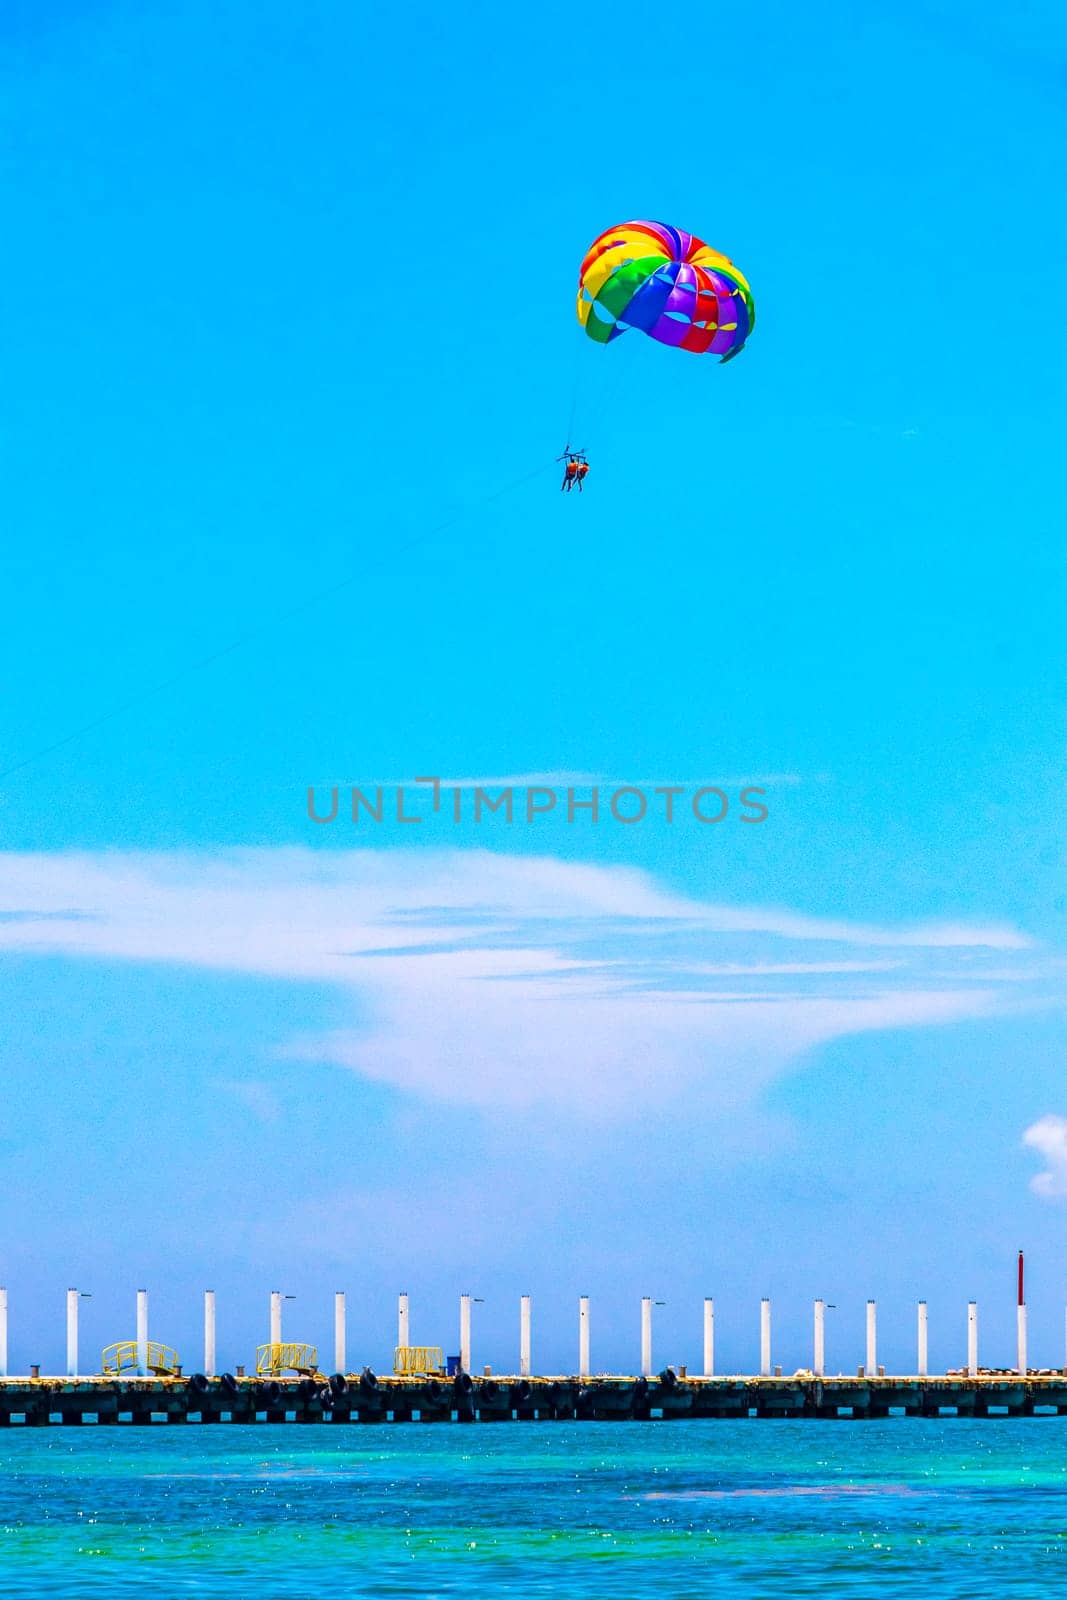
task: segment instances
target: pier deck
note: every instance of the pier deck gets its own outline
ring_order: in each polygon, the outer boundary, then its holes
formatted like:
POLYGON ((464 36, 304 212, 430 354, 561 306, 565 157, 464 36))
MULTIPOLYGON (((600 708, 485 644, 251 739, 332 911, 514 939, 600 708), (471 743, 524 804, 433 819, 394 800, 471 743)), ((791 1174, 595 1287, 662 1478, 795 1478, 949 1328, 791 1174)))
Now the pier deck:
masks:
POLYGON ((417 1378, 358 1374, 289 1378, 180 1376, 164 1378, 56 1377, 0 1379, 0 1426, 292 1422, 303 1424, 565 1420, 611 1421, 683 1418, 879 1418, 894 1415, 1028 1416, 1043 1412, 1067 1415, 1067 1373, 919 1377, 682 1377, 667 1371, 650 1380, 625 1376, 572 1377, 417 1378))

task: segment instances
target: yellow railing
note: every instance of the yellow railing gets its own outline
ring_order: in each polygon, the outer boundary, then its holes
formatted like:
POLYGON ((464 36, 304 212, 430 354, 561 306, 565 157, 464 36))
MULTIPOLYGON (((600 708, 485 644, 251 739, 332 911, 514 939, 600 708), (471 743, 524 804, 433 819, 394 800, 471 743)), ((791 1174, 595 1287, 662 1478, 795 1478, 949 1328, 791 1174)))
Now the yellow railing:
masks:
MULTIPOLYGON (((129 1340, 115 1343, 105 1348, 102 1354, 102 1373, 106 1376, 118 1376, 124 1372, 136 1371, 139 1365, 138 1340, 129 1340)), ((146 1368, 149 1373, 158 1376, 173 1376, 179 1371, 180 1358, 174 1349, 158 1342, 148 1340, 146 1368)))
POLYGON ((267 1343, 257 1347, 256 1373, 276 1376, 287 1370, 308 1374, 316 1372, 318 1368, 317 1348, 304 1343, 267 1343))
POLYGON ((394 1353, 394 1374, 401 1375, 430 1374, 435 1375, 443 1370, 444 1364, 441 1347, 396 1346, 394 1353))

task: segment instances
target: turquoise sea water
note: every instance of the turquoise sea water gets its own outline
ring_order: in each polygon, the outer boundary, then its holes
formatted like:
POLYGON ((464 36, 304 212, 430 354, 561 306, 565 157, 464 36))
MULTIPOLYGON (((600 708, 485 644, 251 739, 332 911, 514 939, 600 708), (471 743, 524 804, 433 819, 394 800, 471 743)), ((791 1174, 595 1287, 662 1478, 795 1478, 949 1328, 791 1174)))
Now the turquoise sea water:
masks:
POLYGON ((589 1596, 691 1600, 695 1596, 1034 1596, 1067 1591, 1067 1419, 952 1420, 876 1422, 712 1421, 310 1427, 289 1426, 6 1430, 0 1438, 0 1592, 6 1600, 51 1596, 318 1600, 318 1596, 589 1596))

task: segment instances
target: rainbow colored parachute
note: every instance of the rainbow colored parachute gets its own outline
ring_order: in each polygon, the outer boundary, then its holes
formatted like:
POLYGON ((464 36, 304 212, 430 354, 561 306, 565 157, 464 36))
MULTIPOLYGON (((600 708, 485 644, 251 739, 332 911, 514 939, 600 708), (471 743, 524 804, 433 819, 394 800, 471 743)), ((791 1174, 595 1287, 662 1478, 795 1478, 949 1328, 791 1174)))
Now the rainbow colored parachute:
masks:
POLYGON ((605 345, 632 327, 665 344, 699 353, 717 353, 725 362, 740 352, 755 323, 754 303, 747 281, 729 259, 687 232, 660 223, 632 220, 600 234, 586 254, 580 271, 577 314, 589 337, 605 345))

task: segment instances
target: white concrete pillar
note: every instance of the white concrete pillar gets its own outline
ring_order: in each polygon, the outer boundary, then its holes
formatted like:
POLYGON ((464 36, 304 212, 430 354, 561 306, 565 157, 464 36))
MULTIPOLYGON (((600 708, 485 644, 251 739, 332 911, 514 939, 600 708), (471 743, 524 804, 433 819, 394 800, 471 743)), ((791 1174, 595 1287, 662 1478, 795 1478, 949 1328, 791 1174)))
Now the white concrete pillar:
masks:
POLYGON ((877 1337, 876 1314, 876 1300, 868 1299, 866 1306, 866 1332, 865 1375, 869 1378, 877 1376, 877 1337))
POLYGON ((460 1296, 460 1368, 462 1372, 469 1372, 471 1368, 471 1295, 467 1293, 460 1296))
POLYGON ((926 1378, 928 1374, 928 1328, 927 1303, 924 1299, 917 1303, 917 1375, 921 1378, 926 1378))
POLYGON ((0 1377, 8 1377, 8 1292, 6 1287, 0 1287, 0 1377))
POLYGON ((714 1298, 706 1297, 704 1301, 703 1352, 703 1361, 704 1377, 709 1378, 714 1376, 714 1298))
POLYGON ((279 1345, 282 1341, 282 1296, 280 1291, 272 1291, 270 1295, 270 1343, 279 1345))
POLYGON ((520 1376, 528 1378, 531 1374, 531 1295, 525 1294, 520 1297, 520 1361, 519 1366, 520 1376))
POLYGON ((397 1344, 402 1347, 410 1347, 410 1318, 409 1295, 401 1292, 398 1296, 398 1303, 397 1344))
POLYGON ((760 1378, 769 1378, 771 1374, 771 1302, 767 1299, 761 1299, 760 1304, 760 1378))
POLYGON ((590 1376, 590 1329, 589 1296, 581 1296, 579 1303, 579 1377, 586 1378, 590 1376))
POLYGON ((214 1291, 204 1291, 204 1374, 209 1377, 214 1377, 216 1373, 216 1308, 214 1291))
POLYGON ((641 1376, 648 1377, 652 1376, 652 1302, 651 1297, 643 1297, 641 1303, 641 1376))
POLYGON ((1026 1378, 1028 1370, 1027 1341, 1027 1308, 1025 1304, 1019 1304, 1017 1308, 1017 1370, 1020 1376, 1026 1378))
POLYGON ((976 1377, 978 1370, 978 1331, 977 1302, 968 1302, 967 1331, 967 1362, 968 1376, 976 1377))
POLYGON ((78 1327, 79 1293, 76 1288, 68 1288, 66 1308, 67 1314, 67 1376, 71 1378, 78 1377, 78 1327))
POLYGON ((347 1369, 346 1312, 346 1300, 344 1291, 337 1291, 335 1296, 334 1339, 334 1371, 343 1374, 347 1369))
POLYGON ((138 1290, 136 1300, 137 1373, 141 1378, 148 1375, 148 1290, 138 1290))
POLYGON ((825 1376, 825 1302, 818 1298, 814 1303, 813 1373, 818 1379, 825 1376))

